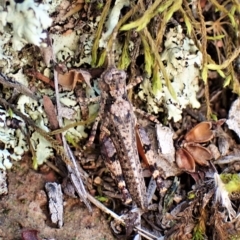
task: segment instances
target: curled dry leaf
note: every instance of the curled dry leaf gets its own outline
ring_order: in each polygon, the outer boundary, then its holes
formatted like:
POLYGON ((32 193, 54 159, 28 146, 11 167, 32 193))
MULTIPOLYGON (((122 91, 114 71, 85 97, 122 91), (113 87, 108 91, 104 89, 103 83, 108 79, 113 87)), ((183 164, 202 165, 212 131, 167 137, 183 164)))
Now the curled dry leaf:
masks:
POLYGON ((80 69, 81 70, 75 70, 73 69, 66 73, 62 74, 59 71, 58 76, 58 80, 59 84, 66 88, 70 89, 71 90, 75 88, 77 82, 85 82, 90 88, 91 86, 90 82, 91 76, 92 75, 88 72, 80 69))
POLYGON ((43 103, 44 109, 46 113, 47 117, 48 118, 51 130, 54 130, 58 128, 59 126, 56 113, 55 108, 51 100, 48 96, 44 95, 43 98, 43 103))
POLYGON ((87 71, 79 69, 78 72, 80 75, 81 76, 81 80, 85 82, 88 86, 88 87, 92 88, 91 87, 90 79, 92 78, 91 74, 87 71))
POLYGON ((148 162, 147 157, 145 153, 146 153, 146 149, 145 151, 144 146, 150 146, 151 144, 147 135, 146 134, 146 133, 143 128, 139 125, 138 125, 135 127, 136 131, 136 136, 138 152, 139 154, 142 158, 145 163, 145 164, 149 165, 148 162))
POLYGON ((195 163, 194 159, 188 151, 184 150, 186 149, 181 148, 176 151, 176 162, 179 168, 180 168, 186 171, 191 172, 195 172, 195 163))
POLYGON ((206 142, 212 139, 213 137, 213 133, 211 129, 212 127, 212 122, 209 122, 205 121, 207 122, 202 122, 198 124, 185 135, 185 137, 184 137, 187 142, 192 142, 199 143, 206 142))
POLYGON ((59 73, 58 74, 58 83, 62 86, 70 90, 72 90, 75 86, 78 79, 78 74, 76 74, 75 70, 71 70, 68 72, 63 74, 59 73))
MULTIPOLYGON (((177 151, 176 156, 176 161, 178 166, 182 169, 189 172, 194 172, 195 170, 195 163, 197 163, 202 166, 207 166, 209 165, 208 160, 212 159, 212 155, 211 151, 204 147, 199 144, 199 143, 203 143, 211 140, 214 136, 214 134, 212 130, 211 130, 213 126, 213 122, 207 121, 198 124, 185 135, 184 138, 185 140, 181 148, 177 151)), ((217 124, 219 123, 214 123, 217 124)))
POLYGON ((206 148, 201 146, 201 145, 193 143, 186 143, 184 146, 184 147, 191 155, 198 164, 202 166, 207 166, 209 165, 207 161, 208 159, 209 161, 212 157, 212 155, 210 151, 206 148))
POLYGON ((223 117, 222 119, 220 119, 215 122, 213 122, 213 126, 216 127, 214 128, 222 126, 226 121, 225 117, 224 119, 223 117))

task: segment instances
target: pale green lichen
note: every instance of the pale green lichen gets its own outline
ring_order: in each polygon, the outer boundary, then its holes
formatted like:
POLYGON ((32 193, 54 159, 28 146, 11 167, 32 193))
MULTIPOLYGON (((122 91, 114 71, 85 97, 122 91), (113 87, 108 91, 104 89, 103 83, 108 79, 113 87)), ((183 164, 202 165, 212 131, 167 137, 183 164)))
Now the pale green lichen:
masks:
POLYGON ((7 120, 10 121, 14 119, 22 123, 24 129, 24 124, 21 118, 20 118, 14 114, 13 113, 10 117, 9 113, 2 109, 0 109, 0 142, 4 143, 4 148, 0 150, 0 169, 6 170, 7 169, 11 168, 12 164, 11 160, 13 160, 17 161, 21 160, 23 153, 28 150, 28 147, 26 139, 23 133, 20 128, 18 129, 8 127, 6 123, 7 120))
POLYGON ((140 88, 142 89, 139 93, 140 98, 146 101, 147 105, 148 111, 156 114, 162 111, 163 106, 166 110, 167 108, 168 119, 172 119, 176 122, 180 120, 183 109, 190 105, 194 108, 199 108, 200 104, 197 99, 197 93, 199 89, 198 80, 202 62, 202 55, 195 45, 194 42, 183 34, 180 24, 177 28, 171 29, 166 35, 166 40, 164 43, 165 49, 161 55, 161 60, 163 61, 166 72, 171 82, 172 87, 176 93, 176 98, 173 97, 166 84, 165 80, 161 71, 159 72, 162 83, 162 89, 160 89, 155 92, 152 91, 152 84, 148 81, 144 81, 140 88))
POLYGON ((45 39, 47 35, 44 31, 46 29, 51 25, 52 21, 47 12, 47 5, 43 4, 38 4, 32 0, 25 0, 21 3, 17 3, 13 0, 8 1, 9 4, 5 6, 1 6, 0 13, 0 31, 5 31, 6 25, 7 23, 11 24, 12 30, 12 38, 13 48, 16 50, 20 50, 27 43, 31 43, 35 45, 40 45, 43 39, 45 39))
POLYGON ((31 143, 32 146, 34 151, 35 151, 35 155, 37 160, 37 164, 40 165, 44 163, 49 157, 54 155, 53 152, 52 146, 51 146, 50 142, 47 141, 43 136, 36 132, 34 132, 31 137, 30 139, 31 143))

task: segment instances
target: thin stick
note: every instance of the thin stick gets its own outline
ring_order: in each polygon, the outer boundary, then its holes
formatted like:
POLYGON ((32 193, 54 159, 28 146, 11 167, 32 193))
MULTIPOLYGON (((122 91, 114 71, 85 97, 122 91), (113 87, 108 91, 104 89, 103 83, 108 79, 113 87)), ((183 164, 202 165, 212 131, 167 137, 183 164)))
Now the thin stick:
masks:
POLYGON ((27 96, 37 101, 38 101, 41 99, 35 95, 32 91, 22 84, 12 79, 7 77, 1 73, 0 74, 0 83, 7 87, 9 87, 13 88, 22 94, 27 96))
MULTIPOLYGON (((67 143, 63 132, 62 135, 62 139, 65 155, 66 153, 67 158, 69 158, 72 164, 67 164, 68 171, 69 173, 69 177, 74 185, 75 189, 78 194, 80 198, 85 204, 90 212, 92 212, 92 208, 87 200, 87 193, 84 186, 83 182, 81 178, 81 175, 77 166, 75 158, 70 148, 67 143)), ((59 94, 58 85, 58 79, 57 72, 54 68, 54 82, 56 98, 57 112, 58 121, 60 129, 63 125, 63 121, 61 113, 61 106, 59 94)), ((56 61, 54 54, 52 54, 53 58, 53 61, 57 62, 56 61)), ((53 49, 53 45, 52 50, 54 53, 53 49)))
POLYGON ((46 164, 56 172, 63 177, 65 177, 65 175, 53 164, 49 161, 47 159, 46 164))
MULTIPOLYGON (((91 195, 88 193, 87 192, 87 197, 89 201, 97 207, 104 212, 108 214, 112 217, 118 222, 124 226, 126 225, 126 224, 122 218, 106 207, 101 203, 97 200, 91 195)), ((144 230, 139 227, 134 227, 134 230, 138 232, 138 234, 139 234, 147 239, 151 240, 155 240, 159 238, 158 237, 144 230)))

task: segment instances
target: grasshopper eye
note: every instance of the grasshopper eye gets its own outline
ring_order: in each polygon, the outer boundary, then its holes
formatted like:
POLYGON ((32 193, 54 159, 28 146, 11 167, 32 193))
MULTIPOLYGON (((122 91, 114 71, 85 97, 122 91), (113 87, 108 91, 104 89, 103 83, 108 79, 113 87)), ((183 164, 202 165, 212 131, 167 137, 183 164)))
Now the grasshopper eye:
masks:
POLYGON ((119 76, 121 80, 125 80, 127 77, 126 72, 124 71, 119 71, 119 76))
POLYGON ((111 83, 113 78, 113 74, 111 72, 107 72, 102 76, 102 80, 103 79, 105 83, 110 84, 111 83))
POLYGON ((120 69, 114 77, 119 84, 126 84, 126 81, 125 81, 127 77, 126 73, 124 71, 120 71, 120 69))

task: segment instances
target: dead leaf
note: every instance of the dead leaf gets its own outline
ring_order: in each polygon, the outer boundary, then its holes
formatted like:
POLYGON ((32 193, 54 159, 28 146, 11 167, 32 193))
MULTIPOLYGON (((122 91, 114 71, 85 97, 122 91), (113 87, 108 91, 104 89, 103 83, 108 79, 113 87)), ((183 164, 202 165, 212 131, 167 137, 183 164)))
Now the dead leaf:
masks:
POLYGON ((184 137, 187 142, 192 142, 199 143, 206 142, 212 139, 213 137, 213 133, 211 130, 212 126, 212 122, 209 122, 205 121, 207 122, 202 122, 198 124, 185 135, 185 137, 184 137))
POLYGON ((32 76, 39 80, 40 80, 45 83, 49 84, 50 86, 54 88, 55 87, 53 81, 52 81, 47 77, 43 75, 43 74, 39 72, 34 70, 35 69, 30 70, 30 68, 27 72, 26 70, 26 73, 28 76, 32 76))
POLYGON ((74 69, 64 74, 62 74, 58 72, 58 80, 59 84, 66 88, 70 89, 71 90, 75 88, 77 82, 85 82, 90 88, 91 86, 90 81, 91 77, 90 73, 84 70, 74 70, 74 69))
POLYGON ((70 90, 72 90, 73 89, 75 85, 74 83, 75 79, 75 75, 76 75, 74 70, 70 70, 69 72, 62 74, 58 72, 58 83, 62 86, 70 90))
POLYGON ((176 162, 179 168, 183 169, 184 171, 191 172, 195 172, 195 163, 194 159, 189 152, 182 148, 181 148, 176 151, 176 162))
MULTIPOLYGON (((51 130, 55 130, 59 128, 59 124, 57 119, 56 110, 55 112, 55 107, 52 102, 50 98, 48 96, 44 95, 43 98, 43 103, 44 109, 46 113, 47 117, 49 121, 50 127, 51 130)), ((62 142, 60 134, 56 134, 56 138, 60 143, 62 142)))
POLYGON ((79 69, 78 71, 81 75, 82 76, 81 79, 82 80, 88 85, 88 87, 92 88, 91 87, 90 79, 92 78, 91 74, 87 71, 79 69))
POLYGON ((197 163, 202 166, 208 166, 208 164, 207 160, 210 160, 212 157, 212 155, 210 151, 206 148, 201 146, 201 145, 193 143, 188 143, 184 145, 184 147, 192 156, 197 163))

